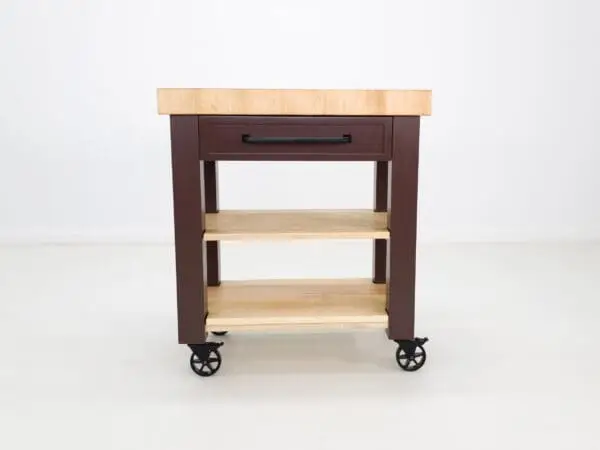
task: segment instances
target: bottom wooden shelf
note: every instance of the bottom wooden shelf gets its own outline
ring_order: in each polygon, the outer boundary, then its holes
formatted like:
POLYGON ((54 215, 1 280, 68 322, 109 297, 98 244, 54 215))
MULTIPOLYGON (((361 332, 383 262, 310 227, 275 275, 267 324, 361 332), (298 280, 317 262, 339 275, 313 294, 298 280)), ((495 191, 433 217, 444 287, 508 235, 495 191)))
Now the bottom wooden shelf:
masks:
POLYGON ((268 330, 304 328, 383 328, 387 326, 388 318, 385 308, 386 289, 384 284, 375 284, 369 279, 343 279, 341 280, 318 280, 224 281, 219 287, 208 287, 208 315, 206 323, 206 331, 257 330, 268 330))

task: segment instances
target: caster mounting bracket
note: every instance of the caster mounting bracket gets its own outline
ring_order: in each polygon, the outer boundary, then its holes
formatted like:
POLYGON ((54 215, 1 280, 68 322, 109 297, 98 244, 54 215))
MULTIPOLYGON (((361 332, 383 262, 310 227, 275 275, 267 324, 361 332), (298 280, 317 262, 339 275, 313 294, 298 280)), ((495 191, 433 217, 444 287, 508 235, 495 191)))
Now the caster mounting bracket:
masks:
POLYGON ((200 358, 203 359, 207 358, 210 352, 219 348, 223 345, 223 342, 208 342, 201 344, 188 344, 188 346, 192 351, 196 355, 200 358))
POLYGON ((417 347, 422 346, 430 340, 426 337, 422 338, 416 337, 412 340, 395 340, 395 341, 403 351, 410 355, 415 353, 417 347))

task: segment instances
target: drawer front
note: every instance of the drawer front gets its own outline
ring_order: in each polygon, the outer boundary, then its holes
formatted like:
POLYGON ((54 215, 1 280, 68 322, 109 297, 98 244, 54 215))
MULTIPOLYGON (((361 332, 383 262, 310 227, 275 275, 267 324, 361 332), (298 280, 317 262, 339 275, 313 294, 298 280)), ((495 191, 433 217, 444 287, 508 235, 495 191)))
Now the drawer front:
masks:
POLYGON ((200 158, 204 160, 257 160, 268 161, 295 160, 314 161, 323 160, 370 161, 391 159, 392 133, 392 117, 254 117, 243 116, 229 117, 199 116, 200 158))

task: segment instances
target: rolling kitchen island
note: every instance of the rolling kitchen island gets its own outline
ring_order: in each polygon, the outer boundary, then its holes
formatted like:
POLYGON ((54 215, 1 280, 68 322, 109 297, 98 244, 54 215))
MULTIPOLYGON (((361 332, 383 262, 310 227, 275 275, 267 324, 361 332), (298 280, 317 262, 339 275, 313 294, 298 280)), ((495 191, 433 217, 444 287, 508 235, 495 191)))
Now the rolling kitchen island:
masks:
POLYGON ((419 141, 421 116, 431 115, 431 91, 413 90, 271 90, 160 88, 158 92, 158 112, 170 117, 179 342, 191 348, 190 364, 195 373, 203 377, 214 375, 221 366, 221 342, 208 342, 208 331, 218 335, 238 331, 382 328, 397 345, 396 362, 405 371, 417 371, 426 361, 425 338, 415 337, 415 275, 419 141), (220 211, 218 205, 217 161, 372 161, 375 169, 374 207, 368 210, 344 210, 220 211), (219 241, 263 239, 368 239, 373 241, 373 272, 371 278, 330 280, 220 281, 219 241))

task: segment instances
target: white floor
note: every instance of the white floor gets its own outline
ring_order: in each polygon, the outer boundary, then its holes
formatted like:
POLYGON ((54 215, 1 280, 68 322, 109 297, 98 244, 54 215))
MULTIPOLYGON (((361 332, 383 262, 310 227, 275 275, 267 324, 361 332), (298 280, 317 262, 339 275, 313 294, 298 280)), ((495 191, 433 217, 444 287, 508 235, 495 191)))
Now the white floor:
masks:
MULTIPOLYGON (((225 338, 223 369, 212 378, 200 379, 188 367, 189 350, 176 344, 173 251, 171 247, 72 247, 0 247, 0 449, 142 449, 149 450, 269 448, 294 449, 325 448, 471 449, 600 449, 600 326, 600 245, 456 245, 420 247, 419 254, 417 333, 429 336, 427 365, 418 373, 403 373, 394 361, 395 345, 378 332, 283 335, 234 334, 225 338)), ((241 267, 226 266, 231 274, 241 273, 241 267)))

